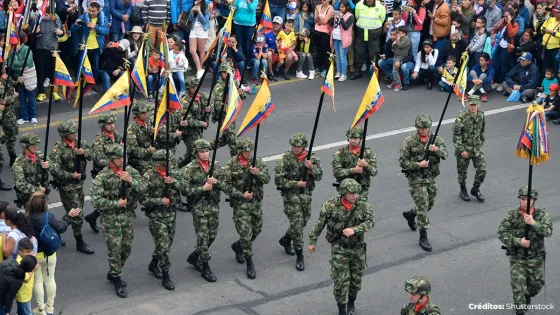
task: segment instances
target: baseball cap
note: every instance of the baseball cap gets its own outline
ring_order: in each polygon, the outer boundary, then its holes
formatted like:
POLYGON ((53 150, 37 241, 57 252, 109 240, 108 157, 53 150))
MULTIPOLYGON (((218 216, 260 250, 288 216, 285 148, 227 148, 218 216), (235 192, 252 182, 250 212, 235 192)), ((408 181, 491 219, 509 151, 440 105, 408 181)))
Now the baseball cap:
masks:
POLYGON ((554 91, 560 91, 560 85, 556 83, 553 83, 549 86, 549 90, 554 91))
POLYGON ((292 2, 294 1, 288 3, 290 4, 287 5, 287 9, 290 10, 294 10, 298 7, 297 6, 296 2, 292 2))
POLYGON ((531 53, 527 52, 524 52, 519 58, 522 60, 527 60, 532 61, 533 57, 531 53))
POLYGON ((127 39, 123 39, 121 40, 120 40, 118 44, 121 48, 124 52, 125 51, 130 47, 130 43, 127 39))
POLYGON ((279 24, 283 24, 283 18, 279 16, 276 16, 274 17, 272 22, 275 23, 279 24))
POLYGON ((258 43, 260 43, 265 41, 265 37, 262 35, 258 35, 256 38, 255 42, 258 43))

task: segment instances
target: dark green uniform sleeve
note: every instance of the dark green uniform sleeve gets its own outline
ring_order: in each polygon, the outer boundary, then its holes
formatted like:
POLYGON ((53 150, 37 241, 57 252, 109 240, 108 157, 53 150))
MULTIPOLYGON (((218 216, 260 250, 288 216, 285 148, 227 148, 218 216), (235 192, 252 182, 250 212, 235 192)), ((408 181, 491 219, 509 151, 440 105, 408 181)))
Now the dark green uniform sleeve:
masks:
POLYGON ((416 170, 420 169, 419 164, 419 162, 415 161, 410 150, 409 146, 407 142, 408 138, 401 145, 401 146, 399 150, 399 164, 402 169, 407 170, 416 170))
POLYGON ((374 214, 372 208, 372 206, 368 203, 364 203, 364 221, 357 226, 353 227, 352 228, 356 234, 362 234, 373 229, 374 225, 374 214))
POLYGON ((49 170, 55 179, 61 181, 66 180, 70 180, 74 179, 74 174, 70 172, 63 170, 60 166, 64 162, 61 160, 60 149, 57 144, 52 150, 48 157, 49 157, 49 170))
MULTIPOLYGON (((498 236, 500 240, 506 247, 511 248, 520 246, 521 239, 516 237, 514 234, 514 231, 511 224, 512 220, 513 213, 511 210, 502 221, 499 227, 498 236)), ((516 209, 512 211, 517 211, 516 209)))
POLYGON ((535 223, 531 228, 539 235, 545 237, 550 237, 552 233, 553 225, 552 221, 550 217, 547 213, 543 213, 545 214, 541 216, 539 220, 535 222, 535 223))
MULTIPOLYGON (((278 161, 275 167, 275 183, 279 189, 292 189, 297 187, 297 181, 295 180, 289 180, 287 177, 287 172, 285 163, 284 158, 284 154, 278 161)), ((291 153, 287 153, 285 154, 289 154, 291 153)))
POLYGON ((258 175, 256 177, 259 182, 263 184, 268 184, 270 180, 270 176, 267 165, 264 162, 261 158, 257 158, 257 162, 256 166, 258 167, 259 171, 258 175))
POLYGON ((463 120, 464 115, 462 113, 460 114, 459 114, 455 121, 455 123, 453 129, 453 143, 457 151, 461 152, 465 152, 467 150, 466 149, 462 142, 462 138, 463 120))
POLYGON ((437 136, 436 140, 434 142, 434 146, 435 144, 438 148, 438 150, 434 153, 443 160, 447 159, 448 153, 445 143, 441 137, 437 136))
POLYGON ((323 175, 323 171, 321 166, 320 159, 313 153, 311 157, 311 161, 313 164, 313 168, 309 173, 310 177, 315 181, 319 181, 322 179, 323 175))
POLYGON ((316 245, 318 237, 319 237, 327 222, 327 218, 330 210, 328 206, 328 202, 327 202, 322 205, 322 206, 320 214, 318 219, 314 227, 310 233, 309 236, 310 240, 309 245, 314 246, 316 245))

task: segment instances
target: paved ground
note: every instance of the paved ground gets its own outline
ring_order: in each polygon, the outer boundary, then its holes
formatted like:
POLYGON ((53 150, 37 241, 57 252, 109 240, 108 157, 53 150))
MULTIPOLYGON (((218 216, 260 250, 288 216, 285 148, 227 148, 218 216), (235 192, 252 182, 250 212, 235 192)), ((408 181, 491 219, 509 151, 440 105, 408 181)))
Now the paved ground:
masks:
MULTIPOLYGON (((427 113, 437 121, 446 98, 445 94, 416 87, 408 91, 397 93, 384 89, 386 102, 370 120, 368 143, 377 154, 379 173, 373 183, 369 196, 375 211, 375 229, 368 234, 368 267, 357 303, 359 314, 397 314, 408 298, 402 286, 405 278, 418 274, 430 276, 433 283, 433 300, 441 306, 443 314, 514 314, 510 311, 471 310, 469 304, 506 304, 512 301, 508 263, 496 234, 499 223, 509 209, 517 205, 517 189, 527 182, 527 161, 514 157, 514 151, 525 116, 524 107, 495 94, 481 108, 486 111, 486 151, 488 174, 482 190, 487 199, 484 204, 459 200, 452 144, 452 121, 462 107, 453 96, 440 131, 450 150, 450 158, 442 163, 442 172, 438 179, 438 197, 430 216, 432 224, 429 235, 434 251, 428 254, 417 246, 418 234, 409 230, 400 213, 412 205, 405 178, 401 174, 397 159, 398 146, 411 133, 414 119, 418 113, 427 113)), ((132 256, 124 269, 130 298, 119 299, 105 278, 108 268, 103 237, 85 228, 84 239, 97 250, 94 256, 86 256, 73 250, 75 243, 70 234, 66 235, 67 247, 60 250, 56 276, 58 288, 55 311, 66 314, 206 314, 221 315, 260 314, 337 314, 330 276, 328 243, 321 236, 315 256, 306 255, 306 271, 295 271, 295 258, 286 256, 277 241, 288 227, 280 196, 272 183, 265 188, 263 233, 256 240, 254 246, 257 280, 247 280, 244 265, 237 264, 229 245, 237 238, 229 205, 221 204, 221 223, 217 239, 211 249, 211 266, 218 279, 217 283, 207 283, 185 260, 195 243, 191 215, 179 212, 176 236, 172 251, 172 277, 177 289, 169 293, 147 271, 153 245, 146 218, 139 210, 132 256)), ((272 86, 271 91, 277 109, 262 125, 258 151, 272 171, 279 154, 288 149, 288 139, 295 131, 305 131, 310 137, 318 100, 321 81, 293 80, 272 86)), ((305 231, 306 236, 317 218, 322 202, 337 193, 331 185, 333 178, 330 163, 335 150, 345 142, 344 133, 352 121, 367 84, 366 79, 336 84, 336 114, 326 101, 320 119, 315 151, 321 159, 325 175, 315 191, 312 217, 305 231)), ((556 224, 560 221, 556 159, 560 154, 560 129, 552 124, 550 130, 552 161, 535 168, 535 185, 539 192, 538 205, 547 208, 556 224)), ((560 257, 560 238, 557 232, 547 242, 548 255, 547 286, 533 301, 542 304, 560 302, 560 270, 555 263, 560 257)), ((67 103, 56 102, 53 123, 78 116, 67 103)), ((95 117, 84 119, 84 138, 90 142, 98 131, 95 117)), ((25 126, 21 130, 32 130, 44 136, 45 117, 40 117, 38 127, 25 126)), ((50 201, 55 215, 62 215, 57 193, 53 193, 50 201)), ((218 160, 225 164, 228 153, 225 148, 218 151, 218 160)), ((10 170, 5 166, 2 178, 11 183, 10 170)), ((242 119, 252 99, 248 99, 238 120, 242 119)), ((14 195, 2 193, 0 199, 12 201, 14 195)), ((57 137, 55 126, 50 133, 52 143, 57 137)), ((94 210, 86 201, 85 214, 94 210)), ((545 314, 558 314, 558 306, 545 314)), ((122 130, 122 113, 117 127, 122 130)), ((86 195, 91 185, 89 178, 86 185, 86 195)), ((94 101, 88 100, 85 107, 91 107, 94 101)), ((216 130, 212 128, 208 133, 209 138, 216 130)), ((38 111, 45 114, 45 104, 38 111)), ((469 182, 474 174, 470 169, 469 182)))

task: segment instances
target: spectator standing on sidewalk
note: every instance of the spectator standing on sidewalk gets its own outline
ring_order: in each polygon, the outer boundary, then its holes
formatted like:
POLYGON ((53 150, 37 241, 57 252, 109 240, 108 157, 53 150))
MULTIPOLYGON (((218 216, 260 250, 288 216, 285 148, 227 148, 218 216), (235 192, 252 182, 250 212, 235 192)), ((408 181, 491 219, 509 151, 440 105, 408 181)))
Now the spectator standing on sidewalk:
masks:
POLYGON ((327 67, 329 66, 328 59, 328 53, 330 50, 330 37, 332 30, 331 19, 333 15, 334 8, 330 4, 330 0, 321 0, 321 4, 316 6, 314 15, 315 17, 315 27, 314 40, 317 50, 317 60, 315 64, 316 67, 315 72, 320 73, 322 77, 326 77, 327 67))
POLYGON ((435 0, 433 11, 428 11, 427 13, 430 20, 430 34, 433 38, 433 45, 436 50, 440 51, 444 45, 448 40, 451 29, 451 25, 450 10, 449 4, 442 0, 435 0))
POLYGON ((146 31, 149 35, 150 42, 151 48, 158 47, 160 42, 161 35, 167 31, 163 27, 164 21, 168 26, 171 20, 170 9, 170 0, 145 0, 142 9, 142 17, 146 31))
MULTIPOLYGON (((29 51, 29 56, 26 64, 24 64, 26 54, 30 48, 25 43, 28 37, 21 31, 19 38, 19 42, 16 47, 15 51, 12 51, 7 61, 8 64, 11 64, 13 59, 11 71, 11 79, 19 82, 17 89, 19 100, 19 115, 20 117, 17 122, 19 125, 30 122, 37 125, 36 99, 35 98, 36 93, 37 79, 36 74, 33 78, 33 74, 35 66, 33 59, 33 51, 29 51), (19 77, 24 68, 30 69, 26 71, 31 71, 31 76, 25 83, 23 79, 19 77)), ((15 143, 15 134, 12 139, 15 143)), ((5 134, 7 135, 6 129, 4 129, 5 134)), ((51 56, 49 60, 53 60, 51 56)))
POLYGON ((131 29, 130 16, 132 7, 130 1, 131 0, 110 0, 110 13, 112 18, 111 31, 111 39, 114 43, 124 38, 125 34, 131 29))
POLYGON ((348 0, 342 0, 340 4, 338 13, 335 15, 333 23, 334 23, 333 31, 331 35, 331 47, 333 47, 335 51, 337 72, 334 78, 341 82, 345 81, 347 77, 348 60, 347 57, 349 49, 352 45, 354 16, 351 13, 348 0))
POLYGON ((356 19, 356 26, 354 39, 356 44, 355 47, 355 66, 360 67, 355 74, 351 76, 351 80, 362 78, 362 72, 367 70, 367 59, 374 62, 378 59, 378 55, 380 51, 379 38, 382 34, 383 23, 386 17, 386 10, 384 4, 379 0, 363 0, 356 5, 355 17, 356 19), (366 58, 366 50, 370 54, 366 58))
POLYGON ((196 68, 196 78, 200 79, 205 71, 202 68, 202 62, 206 54, 205 46, 209 35, 210 23, 210 11, 208 10, 208 6, 204 0, 195 0, 194 4, 189 15, 189 21, 193 24, 188 37, 189 45, 189 51, 190 53, 196 68))

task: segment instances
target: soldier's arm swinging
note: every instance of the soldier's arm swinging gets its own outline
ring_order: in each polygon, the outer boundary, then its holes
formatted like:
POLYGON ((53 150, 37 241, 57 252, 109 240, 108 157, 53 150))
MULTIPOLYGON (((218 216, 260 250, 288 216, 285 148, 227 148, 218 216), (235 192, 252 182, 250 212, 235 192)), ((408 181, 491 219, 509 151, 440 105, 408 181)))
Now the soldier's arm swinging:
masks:
POLYGON ((364 216, 364 221, 359 224, 359 225, 352 227, 350 227, 354 230, 355 234, 357 234, 364 233, 373 229, 374 225, 374 214, 371 205, 366 203, 365 205, 364 216))
POLYGON ((322 206, 321 211, 318 220, 309 235, 310 240, 309 245, 315 246, 317 242, 317 240, 320 235, 326 224, 326 220, 329 212, 329 210, 327 206, 327 202, 322 206))
POLYGON ((509 214, 504 218, 499 227, 498 236, 500 240, 507 248, 520 247, 521 245, 521 238, 516 237, 513 230, 511 226, 511 214, 507 213, 509 214))

